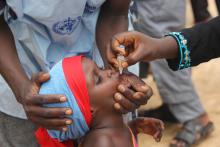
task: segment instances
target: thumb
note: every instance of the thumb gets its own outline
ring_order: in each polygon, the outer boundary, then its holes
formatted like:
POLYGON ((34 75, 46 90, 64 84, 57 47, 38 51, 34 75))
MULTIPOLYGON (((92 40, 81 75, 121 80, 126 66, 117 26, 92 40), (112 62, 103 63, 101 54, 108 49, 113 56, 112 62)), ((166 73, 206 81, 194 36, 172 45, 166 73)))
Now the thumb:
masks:
POLYGON ((45 72, 40 72, 36 74, 33 74, 31 79, 32 81, 33 82, 39 86, 43 83, 49 80, 50 78, 50 77, 49 73, 45 72))

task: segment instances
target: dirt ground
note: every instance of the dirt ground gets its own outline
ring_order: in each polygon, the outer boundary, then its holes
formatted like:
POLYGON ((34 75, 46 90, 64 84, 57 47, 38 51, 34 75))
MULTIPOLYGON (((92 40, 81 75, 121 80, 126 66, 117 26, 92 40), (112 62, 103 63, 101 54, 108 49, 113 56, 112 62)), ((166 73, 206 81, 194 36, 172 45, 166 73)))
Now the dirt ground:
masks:
MULTIPOLYGON (((202 64, 192 69, 192 78, 199 95, 201 98, 203 104, 209 115, 211 120, 214 122, 215 126, 215 131, 203 142, 195 146, 198 147, 220 147, 220 90, 218 86, 220 83, 220 58, 211 61, 207 63, 202 64)), ((154 142, 154 140, 150 137, 146 135, 140 135, 139 138, 140 147, 166 147, 170 144, 169 143, 174 136, 176 132, 180 127, 177 125, 166 124, 166 128, 161 142, 159 143, 154 142)), ((160 97, 154 81, 152 77, 153 76, 151 76, 146 79, 145 79, 147 83, 153 87, 154 91, 154 95, 151 99, 147 106, 145 106, 141 109, 148 109, 150 108, 159 106, 161 103, 160 97)), ((191 10, 191 8, 187 0, 187 26, 191 26, 193 24, 193 20, 191 10)), ((217 14, 214 0, 209 0, 209 8, 212 14, 212 16, 216 16, 217 14)))

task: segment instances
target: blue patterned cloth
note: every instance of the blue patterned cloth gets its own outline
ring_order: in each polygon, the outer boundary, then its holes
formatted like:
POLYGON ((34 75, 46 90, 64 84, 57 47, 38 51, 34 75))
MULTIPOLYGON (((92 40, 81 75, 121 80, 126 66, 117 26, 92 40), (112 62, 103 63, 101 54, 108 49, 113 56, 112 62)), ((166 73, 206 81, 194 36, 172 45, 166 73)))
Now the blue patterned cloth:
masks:
POLYGON ((71 108, 73 112, 73 113, 69 118, 74 122, 70 125, 68 125, 68 130, 69 131, 65 132, 54 130, 48 130, 49 135, 53 138, 55 138, 59 140, 60 141, 65 141, 71 139, 77 139, 85 135, 86 132, 89 131, 89 127, 87 125, 83 115, 79 107, 75 98, 68 85, 65 78, 62 66, 62 61, 60 61, 52 68, 50 72, 49 72, 51 77, 49 81, 41 85, 40 94, 62 94, 66 96, 68 100, 67 102, 63 103, 48 104, 44 106, 47 107, 54 107, 71 108))

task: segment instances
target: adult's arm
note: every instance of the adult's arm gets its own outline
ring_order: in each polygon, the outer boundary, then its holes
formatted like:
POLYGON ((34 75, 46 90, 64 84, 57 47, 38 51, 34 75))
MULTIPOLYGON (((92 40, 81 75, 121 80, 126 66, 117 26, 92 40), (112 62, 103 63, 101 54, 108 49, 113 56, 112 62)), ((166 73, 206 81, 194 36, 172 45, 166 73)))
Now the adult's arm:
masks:
MULTIPOLYGON (((126 44, 127 46, 131 46, 131 50, 129 50, 129 54, 127 55, 126 60, 122 65, 126 67, 140 61, 151 61, 157 59, 164 59, 162 58, 168 59, 169 66, 174 70, 181 69, 189 66, 185 66, 179 69, 179 64, 181 60, 181 55, 177 40, 182 43, 182 45, 186 43, 187 48, 190 52, 189 56, 190 58, 190 66, 195 66, 203 62, 206 62, 214 58, 220 57, 220 51, 219 47, 220 43, 220 17, 217 17, 212 20, 206 23, 201 23, 191 28, 180 30, 181 37, 178 39, 174 39, 175 37, 168 36, 160 39, 153 38, 138 32, 126 32, 115 35, 112 40, 111 44, 111 48, 108 49, 111 54, 107 57, 110 64, 115 65, 116 55, 119 53, 126 55, 126 53, 119 48, 119 44, 126 44), (184 36, 184 40, 182 36, 184 36)), ((181 53, 184 54, 184 51, 181 53)))
POLYGON ((220 57, 220 47, 219 49, 220 43, 220 17, 217 17, 213 19, 206 23, 199 24, 193 27, 194 28, 185 29, 181 31, 184 36, 187 40, 188 43, 187 44, 191 52, 190 57, 191 55, 192 66, 195 66, 203 62, 206 62, 214 58, 220 57))
MULTIPOLYGON (((187 41, 187 48, 189 49, 190 53, 191 66, 195 66, 201 63, 206 62, 212 59, 220 57, 220 48, 219 50, 220 41, 219 43, 220 37, 220 17, 217 17, 213 19, 206 23, 202 23, 194 26, 194 27, 182 30, 181 33, 187 41)), ((177 70, 180 62, 180 56, 179 56, 173 59, 167 61, 171 69, 176 70, 177 70)), ((180 49, 179 51, 179 55, 180 55, 180 49)))
POLYGON ((108 0, 102 5, 101 9, 97 24, 96 31, 96 39, 97 45, 99 49, 103 60, 106 67, 108 64, 108 63, 106 59, 106 49, 109 42, 114 35, 118 33, 123 32, 128 30, 128 12, 130 1, 130 0, 108 0))
MULTIPOLYGON (((108 0, 103 4, 98 20, 96 30, 96 41, 101 54, 102 58, 106 67, 108 64, 106 56, 107 52, 106 48, 110 46, 109 42, 113 36, 117 33, 127 31, 128 29, 128 11, 130 3, 130 0, 108 0)), ((140 106, 141 105, 146 104, 148 100, 152 94, 152 89, 139 79, 132 75, 127 75, 127 80, 128 78, 130 82, 130 86, 120 85, 118 87, 118 91, 115 95, 114 98, 116 103, 114 104, 115 109, 123 113, 126 113, 134 110, 140 106)))
POLYGON ((47 81, 49 78, 49 74, 41 73, 37 74, 30 80, 27 76, 25 72, 22 67, 17 54, 15 43, 12 33, 9 27, 4 19, 3 14, 0 17, 0 73, 6 81, 12 90, 18 102, 20 102, 23 106, 28 118, 36 124, 50 129, 59 129, 66 128, 66 119, 59 119, 65 116, 66 108, 43 108, 41 104, 49 103, 62 102, 66 100, 66 98, 60 95, 39 95, 38 93, 41 83, 47 81))

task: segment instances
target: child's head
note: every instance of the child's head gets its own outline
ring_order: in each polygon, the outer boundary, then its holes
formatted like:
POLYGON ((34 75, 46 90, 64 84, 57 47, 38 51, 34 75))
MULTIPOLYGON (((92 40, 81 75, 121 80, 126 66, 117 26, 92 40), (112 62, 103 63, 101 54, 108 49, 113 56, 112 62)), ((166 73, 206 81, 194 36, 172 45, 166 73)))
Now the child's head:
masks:
POLYGON ((42 85, 40 90, 40 94, 63 94, 67 97, 68 101, 64 103, 50 104, 44 106, 49 107, 68 107, 72 108, 73 114, 69 117, 73 120, 73 124, 70 125, 67 132, 63 132, 52 130, 47 131, 51 137, 56 138, 62 141, 70 139, 74 139, 82 137, 89 129, 89 127, 92 117, 91 111, 97 111, 101 110, 104 111, 109 109, 113 109, 113 96, 116 91, 116 87, 119 82, 119 74, 110 70, 103 70, 99 69, 95 63, 91 60, 81 56, 72 57, 66 58, 59 62, 51 69, 50 74, 51 77, 50 80, 42 85))
POLYGON ((114 102, 113 100, 113 96, 116 92, 116 88, 119 83, 119 73, 111 70, 107 70, 101 69, 97 66, 95 62, 94 62, 90 59, 86 58, 82 58, 82 65, 86 81, 86 83, 90 100, 91 111, 92 110, 102 109, 104 108, 105 110, 109 108, 111 109, 113 108, 112 106, 114 102))

